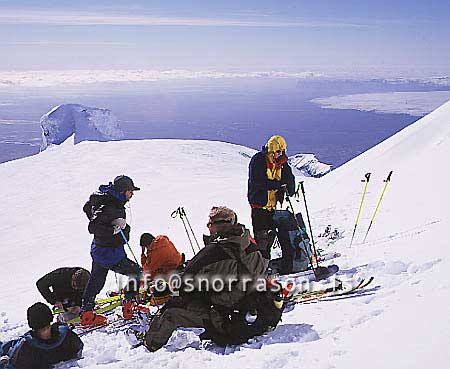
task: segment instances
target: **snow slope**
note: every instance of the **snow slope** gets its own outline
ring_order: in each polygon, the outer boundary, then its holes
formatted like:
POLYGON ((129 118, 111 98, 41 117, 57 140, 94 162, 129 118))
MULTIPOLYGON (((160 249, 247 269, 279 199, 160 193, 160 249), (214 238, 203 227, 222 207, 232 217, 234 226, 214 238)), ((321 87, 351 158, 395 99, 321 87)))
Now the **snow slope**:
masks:
MULTIPOLYGON (((98 332, 85 337, 84 359, 73 365, 85 368, 177 368, 268 368, 446 368, 450 359, 448 347, 450 284, 448 272, 450 266, 446 232, 449 227, 447 182, 449 176, 446 169, 450 151, 450 102, 416 123, 322 178, 297 178, 305 181, 306 194, 315 234, 320 233, 328 223, 344 231, 344 237, 329 245, 317 238, 318 246, 342 252, 343 256, 335 261, 341 266, 341 278, 375 275, 374 289, 364 296, 297 306, 286 315, 276 330, 245 345, 221 350, 214 346, 197 349, 198 343, 192 332, 178 331, 172 345, 150 355, 142 348, 130 350, 122 334, 108 335, 98 332), (364 184, 360 182, 367 170, 373 172, 354 244, 348 247, 364 184), (390 169, 394 172, 372 229, 365 244, 361 242, 382 189, 384 179, 390 169)), ((0 302, 0 341, 26 331, 24 321, 26 306, 40 299, 33 283, 36 279, 53 268, 66 265, 90 266, 89 247, 91 238, 86 229, 87 222, 81 208, 92 190, 121 173, 129 174, 142 189, 132 199, 128 217, 132 226, 131 242, 137 254, 140 232, 167 233, 179 248, 190 255, 190 249, 180 221, 170 217, 170 213, 180 205, 184 206, 198 235, 206 230, 206 216, 211 205, 226 205, 235 208, 242 223, 250 225, 250 214, 246 199, 247 165, 254 150, 218 142, 168 140, 84 142, 74 146, 73 139, 35 156, 1 164, 0 171, 3 211, 0 215, 0 235, 2 256, 0 302)), ((106 289, 115 287, 114 276, 110 273, 106 289)), ((299 211, 302 203, 293 202, 299 211)))

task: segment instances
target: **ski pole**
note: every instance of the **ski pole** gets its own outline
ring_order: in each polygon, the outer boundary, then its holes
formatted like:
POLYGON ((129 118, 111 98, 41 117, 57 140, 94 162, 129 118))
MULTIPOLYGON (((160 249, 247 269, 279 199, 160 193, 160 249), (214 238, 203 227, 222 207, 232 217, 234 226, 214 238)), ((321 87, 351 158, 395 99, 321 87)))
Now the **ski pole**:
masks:
POLYGON ((393 171, 390 171, 386 179, 384 180, 385 184, 383 190, 379 199, 373 215, 366 233, 364 238, 363 243, 364 243, 370 230, 375 218, 384 195, 391 178, 393 171))
POLYGON ((131 253, 136 263, 136 264, 140 265, 139 264, 135 255, 122 229, 120 229, 120 232, 131 253))
POLYGON ((192 240, 188 230, 185 222, 183 218, 183 214, 184 210, 180 205, 177 209, 172 212, 171 217, 173 218, 177 218, 175 217, 180 216, 180 218, 189 241, 189 243, 191 246, 192 251, 194 254, 195 255, 196 254, 192 240))
POLYGON ((194 239, 198 249, 201 250, 201 248, 197 239, 194 232, 187 215, 185 211, 184 207, 181 207, 182 214, 186 220, 187 223, 189 227, 191 233, 194 239))
POLYGON ((301 180, 300 185, 302 191, 305 207, 306 212, 308 221, 311 238, 313 249, 314 255, 316 262, 316 266, 318 266, 318 258, 314 240, 313 235, 310 218, 306 200, 304 185, 304 182, 302 181, 301 180))
POLYGON ((181 207, 179 207, 174 211, 172 212, 171 216, 172 218, 176 218, 179 215, 182 222, 187 236, 192 250, 194 255, 196 254, 195 249, 194 251, 193 243, 190 236, 186 225, 183 218, 182 214, 181 207))
MULTIPOLYGON (((292 214, 297 225, 297 227, 300 232, 300 236, 302 241, 306 240, 305 239, 301 233, 302 230, 297 218, 289 195, 287 189, 287 185, 282 185, 282 189, 283 188, 286 195, 286 198, 289 204, 292 214)), ((305 246, 305 250, 312 269, 315 277, 317 280, 318 275, 317 274, 316 269, 318 265, 317 262, 317 257, 316 260, 316 268, 314 268, 313 260, 312 259, 312 254, 311 256, 305 246)))
POLYGON ((352 245, 357 227, 360 216, 364 201, 370 178, 371 174, 370 172, 369 172, 365 174, 365 179, 364 179, 361 181, 366 183, 364 189, 357 216, 353 232, 349 248, 352 245))
MULTIPOLYGON (((120 229, 120 232, 130 251, 137 265, 141 266, 140 265, 129 243, 122 229, 120 229)), ((140 300, 139 285, 138 283, 136 287, 137 291, 137 295, 138 303, 140 300)), ((118 285, 117 277, 117 273, 115 273, 116 278, 116 282, 118 285)), ((142 272, 142 267, 140 267, 140 271, 142 272)))

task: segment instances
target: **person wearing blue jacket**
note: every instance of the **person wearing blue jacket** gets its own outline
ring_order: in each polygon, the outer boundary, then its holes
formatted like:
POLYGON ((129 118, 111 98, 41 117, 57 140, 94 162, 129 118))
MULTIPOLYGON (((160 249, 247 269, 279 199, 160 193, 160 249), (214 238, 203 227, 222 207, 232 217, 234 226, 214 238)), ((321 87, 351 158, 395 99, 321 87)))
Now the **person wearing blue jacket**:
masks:
POLYGON ((130 227, 126 222, 126 216, 125 205, 139 188, 135 186, 131 178, 124 175, 120 175, 107 185, 100 185, 98 192, 93 193, 83 208, 89 220, 88 230, 94 237, 91 245, 92 269, 90 278, 84 292, 82 302, 81 324, 86 326, 106 324, 106 317, 94 313, 95 298, 104 286, 106 279, 109 270, 125 275, 131 278, 129 283, 125 290, 125 302, 123 306, 123 318, 128 319, 132 318, 136 295, 138 291, 142 270, 138 264, 127 258, 124 245, 129 238, 130 227))
MULTIPOLYGON (((287 145, 285 139, 281 136, 276 135, 271 137, 261 151, 255 154, 252 158, 249 165, 248 190, 247 196, 251 209, 251 216, 254 236, 260 251, 266 259, 270 259, 270 249, 271 243, 269 239, 271 230, 275 232, 277 227, 274 221, 275 210, 278 202, 282 205, 284 197, 284 191, 282 186, 286 185, 286 190, 291 197, 295 191, 295 178, 288 163, 288 158, 286 152, 287 145)), ((282 248, 283 256, 286 266, 292 265, 293 252, 287 232, 278 232, 278 238, 282 248)))
POLYGON ((83 348, 83 344, 78 335, 71 330, 68 326, 57 323, 52 324, 53 316, 49 307, 42 303, 38 302, 29 307, 27 311, 27 319, 31 330, 19 338, 3 343, 0 342, 0 368, 5 369, 47 369, 60 362, 81 358, 83 348))

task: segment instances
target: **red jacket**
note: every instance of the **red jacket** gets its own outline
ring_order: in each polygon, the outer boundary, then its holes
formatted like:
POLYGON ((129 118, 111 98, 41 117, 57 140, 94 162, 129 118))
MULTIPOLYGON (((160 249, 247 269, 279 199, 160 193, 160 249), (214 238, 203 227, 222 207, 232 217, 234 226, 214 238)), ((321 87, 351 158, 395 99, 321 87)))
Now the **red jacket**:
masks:
POLYGON ((143 252, 141 256, 141 261, 144 273, 148 274, 152 280, 159 275, 162 276, 166 276, 175 270, 182 262, 182 257, 168 237, 164 235, 158 235, 152 242, 143 252))

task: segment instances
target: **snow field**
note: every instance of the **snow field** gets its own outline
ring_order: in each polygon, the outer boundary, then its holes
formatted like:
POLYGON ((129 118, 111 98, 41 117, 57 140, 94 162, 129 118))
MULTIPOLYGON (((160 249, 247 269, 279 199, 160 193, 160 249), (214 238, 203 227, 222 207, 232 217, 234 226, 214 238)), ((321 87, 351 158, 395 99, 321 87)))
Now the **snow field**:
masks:
MULTIPOLYGON (((449 225, 448 162, 450 151, 450 102, 413 125, 320 179, 304 178, 307 199, 315 236, 329 223, 342 230, 344 237, 322 247, 344 254, 334 261, 341 267, 339 278, 376 276, 366 293, 337 301, 327 301, 298 305, 286 314, 277 329, 244 345, 222 349, 210 344, 200 344, 193 332, 177 330, 167 348, 151 354, 143 348, 130 349, 122 333, 108 335, 98 332, 85 336, 84 359, 60 367, 105 368, 253 368, 404 368, 447 368, 450 357, 447 347, 450 318, 447 310, 450 299, 448 232, 449 225), (367 171, 373 172, 354 244, 349 245, 364 184, 360 182, 367 171), (361 243, 384 185, 383 180, 391 169, 394 173, 366 243, 361 243)), ((150 140, 99 143, 85 142, 75 145, 69 141, 35 156, 0 165, 3 210, 0 214, 0 232, 2 252, 0 303, 0 341, 26 331, 24 320, 26 307, 40 298, 34 285, 37 278, 56 267, 78 265, 90 267, 89 247, 91 238, 86 229, 87 221, 81 209, 93 189, 122 173, 131 176, 142 190, 134 194, 127 218, 132 224, 131 244, 138 255, 138 237, 144 231, 167 234, 181 251, 192 255, 181 222, 169 216, 178 206, 184 206, 197 236, 206 231, 207 213, 212 205, 225 205, 235 209, 241 222, 250 227, 250 212, 246 199, 247 165, 254 151, 236 145, 203 141, 150 140)), ((110 273, 105 289, 115 289, 114 275, 110 273)), ((293 202, 296 209, 304 211, 302 203, 293 202)))

